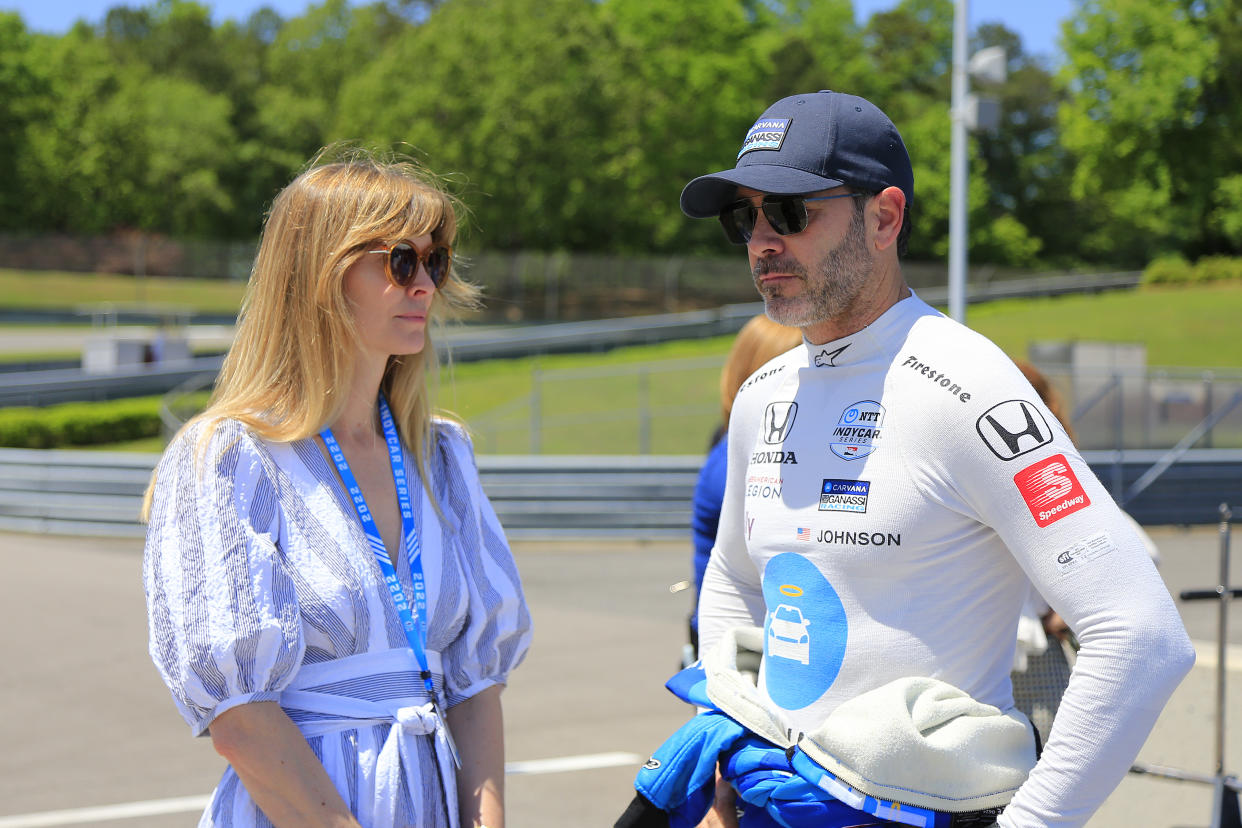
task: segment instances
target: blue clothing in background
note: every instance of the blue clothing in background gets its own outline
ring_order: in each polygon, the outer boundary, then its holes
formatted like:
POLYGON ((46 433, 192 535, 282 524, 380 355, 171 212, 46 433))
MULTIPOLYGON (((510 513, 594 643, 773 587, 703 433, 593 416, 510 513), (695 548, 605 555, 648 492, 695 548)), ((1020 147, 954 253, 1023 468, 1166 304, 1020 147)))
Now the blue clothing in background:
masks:
POLYGON ((723 435, 711 448, 701 469, 694 493, 691 527, 693 532, 694 548, 694 581, 695 611, 691 617, 691 627, 697 632, 697 602, 705 571, 716 536, 725 489, 727 466, 727 438, 723 435))

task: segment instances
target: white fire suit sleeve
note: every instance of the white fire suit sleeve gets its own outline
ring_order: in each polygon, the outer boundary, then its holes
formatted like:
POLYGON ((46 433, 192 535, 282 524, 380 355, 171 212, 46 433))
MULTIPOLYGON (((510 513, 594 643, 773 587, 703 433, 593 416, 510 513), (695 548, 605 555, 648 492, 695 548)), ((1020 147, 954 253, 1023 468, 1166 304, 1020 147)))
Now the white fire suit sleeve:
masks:
MULTIPOLYGON (((1083 826, 1127 772, 1168 698, 1193 664, 1194 653, 1179 614, 1137 530, 1083 460, 1062 429, 1053 426, 1054 441, 1018 458, 1001 458, 968 432, 947 438, 959 450, 945 453, 944 480, 952 480, 966 507, 997 532, 1038 591, 1072 628, 1082 647, 1040 761, 998 821, 1001 828, 1067 828, 1083 826)), ((1005 367, 997 353, 995 399, 1022 399, 1038 403, 1029 387, 1005 367)), ((1041 404, 1040 409, 1050 424, 1057 422, 1041 404)))
POLYGON ((728 468, 725 492, 716 539, 705 573, 699 599, 699 653, 705 652, 728 630, 737 626, 762 624, 765 612, 760 575, 747 549, 744 492, 751 438, 757 425, 747 413, 740 397, 735 403, 730 421, 728 441, 728 468))

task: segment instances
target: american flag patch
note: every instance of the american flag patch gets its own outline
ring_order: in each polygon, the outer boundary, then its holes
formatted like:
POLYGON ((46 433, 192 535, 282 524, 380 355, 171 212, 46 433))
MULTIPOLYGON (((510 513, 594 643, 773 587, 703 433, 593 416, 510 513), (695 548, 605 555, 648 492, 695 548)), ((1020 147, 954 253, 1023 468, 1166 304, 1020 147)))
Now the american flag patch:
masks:
POLYGON ((797 540, 809 542, 811 539, 811 532, 810 528, 803 528, 799 527, 797 530, 797 540))

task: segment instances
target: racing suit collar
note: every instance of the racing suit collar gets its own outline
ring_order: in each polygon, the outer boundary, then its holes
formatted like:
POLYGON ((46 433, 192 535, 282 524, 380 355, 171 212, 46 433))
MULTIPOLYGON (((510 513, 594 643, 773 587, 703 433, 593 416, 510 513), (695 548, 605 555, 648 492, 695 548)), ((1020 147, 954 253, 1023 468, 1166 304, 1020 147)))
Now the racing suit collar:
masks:
POLYGON ((874 355, 889 353, 900 346, 905 337, 901 332, 908 328, 910 318, 927 312, 930 308, 912 290, 909 296, 897 302, 874 321, 862 329, 845 337, 822 344, 813 344, 804 339, 808 368, 837 368, 859 363, 874 355))

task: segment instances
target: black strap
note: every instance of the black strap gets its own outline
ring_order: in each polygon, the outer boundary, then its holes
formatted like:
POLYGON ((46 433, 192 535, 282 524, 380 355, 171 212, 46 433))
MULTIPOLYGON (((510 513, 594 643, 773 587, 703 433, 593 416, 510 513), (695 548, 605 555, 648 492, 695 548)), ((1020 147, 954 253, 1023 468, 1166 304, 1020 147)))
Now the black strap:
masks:
POLYGON ((636 794, 625 811, 614 824, 614 828, 669 828, 669 817, 668 813, 658 808, 640 794, 636 794))
POLYGON ((1003 807, 999 807, 966 813, 954 814, 949 824, 950 828, 990 828, 995 825, 999 816, 1003 811, 1003 807))

